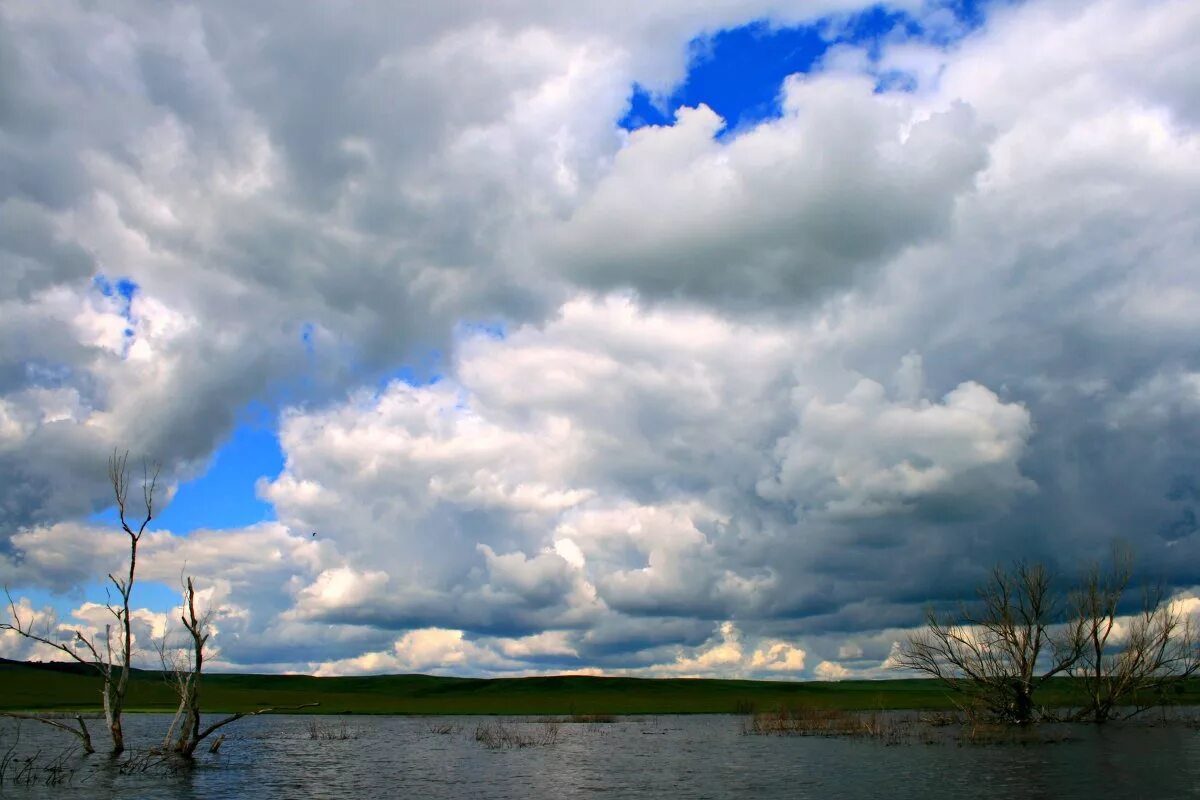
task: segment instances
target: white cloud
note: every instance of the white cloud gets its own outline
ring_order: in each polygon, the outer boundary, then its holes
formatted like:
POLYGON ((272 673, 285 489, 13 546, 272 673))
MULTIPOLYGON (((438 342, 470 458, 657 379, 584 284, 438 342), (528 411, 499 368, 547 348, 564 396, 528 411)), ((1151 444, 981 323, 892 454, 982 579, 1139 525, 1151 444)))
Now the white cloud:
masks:
POLYGON ((820 680, 835 681, 844 679, 850 676, 850 672, 846 668, 835 662, 829 661, 822 661, 814 668, 813 672, 815 677, 820 680))
POLYGON ((806 653, 801 649, 783 642, 775 642, 761 647, 753 653, 750 664, 751 668, 764 669, 774 672, 798 672, 804 669, 806 653))
POLYGON ((915 396, 921 379, 912 375, 912 359, 902 377, 908 399, 889 400, 884 386, 868 378, 859 380, 841 401, 829 402, 801 387, 796 393, 797 428, 778 442, 779 472, 759 484, 761 494, 806 505, 818 505, 836 516, 891 515, 919 508, 924 501, 950 501, 966 507, 1005 504, 1016 494, 1034 489, 1034 484, 1020 473, 1019 461, 1034 430, 1030 414, 1020 403, 1003 403, 992 390, 973 382, 963 382, 936 403, 915 396))
POLYGON ((788 641, 761 640, 756 647, 750 648, 744 644, 744 635, 734 623, 728 621, 721 624, 716 634, 701 647, 679 653, 673 662, 651 666, 645 671, 653 675, 679 674, 690 677, 739 676, 769 675, 774 678, 798 675, 805 667, 806 652, 788 641))
POLYGON ((782 95, 783 117, 737 134, 726 144, 715 139, 724 122, 706 106, 679 111, 674 125, 639 129, 615 159, 613 167, 554 240, 550 253, 588 284, 602 287, 631 286, 651 297, 687 296, 718 304, 789 305, 824 294, 830 286, 842 287, 908 246, 935 235, 947 226, 956 196, 969 190, 986 160, 986 134, 967 105, 956 102, 935 111, 915 106, 907 96, 874 93, 872 80, 862 76, 820 75, 787 80, 782 95))
POLYGON ((317 667, 315 675, 332 675, 424 672, 429 673, 475 671, 481 668, 514 672, 529 672, 528 667, 521 671, 523 661, 546 656, 574 656, 574 651, 562 633, 550 631, 532 636, 512 638, 467 639, 461 630, 433 628, 411 630, 395 640, 390 650, 366 653, 356 657, 323 663, 317 667))

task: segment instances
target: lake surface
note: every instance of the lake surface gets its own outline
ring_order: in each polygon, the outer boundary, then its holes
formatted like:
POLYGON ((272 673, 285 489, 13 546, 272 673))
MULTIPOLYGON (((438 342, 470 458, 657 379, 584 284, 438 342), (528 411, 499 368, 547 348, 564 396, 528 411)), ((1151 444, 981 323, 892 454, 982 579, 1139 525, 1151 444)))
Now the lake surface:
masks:
MULTIPOLYGON (((741 716, 705 715, 621 718, 613 724, 560 724, 554 744, 490 749, 475 739, 478 725, 496 725, 494 718, 280 716, 246 718, 228 727, 229 736, 217 756, 203 752, 193 769, 120 775, 105 754, 67 759, 75 775, 63 786, 2 786, 0 797, 60 798, 84 791, 89 798, 333 798, 372 797, 538 799, 606 796, 616 798, 964 798, 1149 798, 1200 797, 1200 729, 1184 723, 1111 726, 1043 726, 1036 735, 1046 742, 964 743, 958 733, 940 729, 897 745, 869 739, 745 735, 741 716)), ((24 756, 40 750, 42 761, 74 744, 73 738, 36 723, 0 719, 0 758, 13 745, 24 756)), ((136 748, 152 745, 161 737, 169 718, 151 714, 127 716, 127 737, 136 748)), ((503 730, 537 739, 554 732, 541 721, 502 720, 503 730)), ((93 734, 103 751, 101 721, 94 721, 93 734)))

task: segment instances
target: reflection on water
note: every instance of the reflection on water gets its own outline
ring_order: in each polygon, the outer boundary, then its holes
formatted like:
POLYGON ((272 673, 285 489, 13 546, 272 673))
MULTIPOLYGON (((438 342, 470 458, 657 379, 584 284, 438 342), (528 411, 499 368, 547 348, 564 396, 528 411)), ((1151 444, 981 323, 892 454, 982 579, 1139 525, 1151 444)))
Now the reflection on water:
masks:
MULTIPOLYGON (((64 797, 84 789, 91 798, 335 798, 384 797, 532 799, 582 797, 602 793, 621 798, 847 797, 898 798, 1177 797, 1200 796, 1200 731, 1189 725, 1072 726, 1066 742, 1060 734, 1045 737, 1050 743, 961 744, 953 737, 892 745, 871 739, 743 735, 742 717, 706 715, 671 717, 629 717, 610 724, 561 724, 554 738, 543 737, 532 722, 518 723, 552 744, 488 749, 474 738, 481 718, 351 717, 259 717, 240 720, 217 755, 203 754, 191 770, 121 774, 104 755, 72 758, 74 788, 4 785, 2 797, 64 797)), ((43 759, 74 744, 70 737, 27 721, 19 726, 18 753, 24 756, 40 751, 43 759)), ((150 745, 165 728, 168 720, 161 715, 129 715, 128 736, 134 743, 150 745)), ((12 746, 19 724, 0 719, 0 757, 12 746)))

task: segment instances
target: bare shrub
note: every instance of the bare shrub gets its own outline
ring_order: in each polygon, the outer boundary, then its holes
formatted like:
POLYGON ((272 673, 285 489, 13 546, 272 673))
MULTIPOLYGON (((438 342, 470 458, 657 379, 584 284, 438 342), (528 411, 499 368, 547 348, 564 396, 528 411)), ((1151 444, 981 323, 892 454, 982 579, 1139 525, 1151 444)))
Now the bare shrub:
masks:
POLYGON ((1187 617, 1160 586, 1145 591, 1139 611, 1125 618, 1118 613, 1133 573, 1131 555, 1118 549, 1107 573, 1095 565, 1065 603, 1052 589, 1049 575, 1043 566, 1020 563, 1010 570, 997 567, 981 590, 979 606, 945 619, 930 611, 925 629, 911 636, 894 661, 894 667, 912 670, 938 679, 959 696, 958 708, 975 723, 997 721, 1024 725, 1038 720, 1059 718, 1034 704, 1034 692, 1053 676, 1064 674, 1077 678, 1088 699, 1070 718, 1097 722, 1133 715, 1168 701, 1168 691, 1182 689, 1185 680, 1200 672, 1200 645, 1187 617))
POLYGON ((1075 717, 1103 723, 1110 719, 1132 716, 1161 703, 1168 688, 1179 686, 1200 669, 1200 649, 1189 619, 1170 600, 1162 586, 1149 587, 1144 591, 1139 611, 1123 621, 1117 616, 1120 603, 1132 576, 1132 557, 1126 552, 1116 551, 1113 556, 1111 568, 1105 573, 1095 565, 1071 598, 1082 646, 1080 657, 1070 673, 1081 680, 1087 695, 1087 704, 1075 717), (1123 713, 1119 710, 1123 705, 1129 708, 1123 713))
POLYGON ((474 735, 475 740, 488 749, 523 748, 537 746, 548 746, 556 744, 560 731, 560 724, 556 719, 537 723, 519 723, 496 721, 481 722, 477 725, 474 735))

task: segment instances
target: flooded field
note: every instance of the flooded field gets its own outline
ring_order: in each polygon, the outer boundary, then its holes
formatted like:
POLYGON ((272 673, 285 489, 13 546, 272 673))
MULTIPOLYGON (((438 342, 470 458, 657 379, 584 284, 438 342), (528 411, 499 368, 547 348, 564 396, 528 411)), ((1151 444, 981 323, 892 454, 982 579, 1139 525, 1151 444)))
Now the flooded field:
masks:
MULTIPOLYGON (((35 723, 0 720, 0 757, 8 757, 3 797, 58 798, 85 788, 91 798, 350 798, 385 797, 530 799, 605 796, 626 798, 873 797, 902 798, 1175 797, 1200 796, 1200 732, 1192 722, 1150 720, 1117 726, 1048 725, 1019 736, 947 726, 910 726, 911 715, 895 714, 874 722, 896 734, 876 736, 754 734, 746 717, 727 715, 632 717, 597 722, 547 721, 539 718, 303 716, 249 718, 238 723, 216 756, 205 752, 189 770, 134 753, 115 762, 101 753, 87 758, 65 752, 74 742, 68 737, 35 723), (29 757, 35 758, 23 782, 15 780, 29 757)), ((130 740, 148 747, 167 725, 162 715, 127 716, 130 740)))

